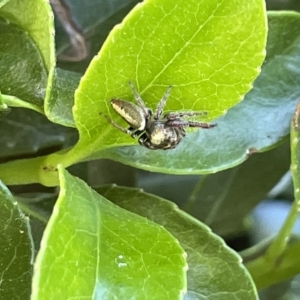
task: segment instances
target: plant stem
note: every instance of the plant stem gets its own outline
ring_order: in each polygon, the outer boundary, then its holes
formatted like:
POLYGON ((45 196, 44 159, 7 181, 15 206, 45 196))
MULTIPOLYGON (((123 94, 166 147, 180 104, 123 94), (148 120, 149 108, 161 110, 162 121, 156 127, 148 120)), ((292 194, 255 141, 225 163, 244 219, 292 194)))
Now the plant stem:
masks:
POLYGON ((298 267, 300 243, 299 242, 295 245, 288 245, 289 240, 295 223, 298 217, 300 202, 300 172, 298 172, 298 167, 300 164, 299 139, 299 130, 300 102, 299 102, 295 111, 293 119, 291 123, 291 170, 294 187, 294 196, 295 198, 288 215, 285 220, 281 228, 270 245, 267 249, 264 255, 246 264, 246 266, 251 274, 258 288, 266 287, 277 282, 287 279, 299 272, 299 265, 298 267))
POLYGON ((14 96, 6 95, 2 94, 2 99, 3 103, 4 103, 10 107, 18 107, 30 109, 35 111, 44 115, 45 114, 42 106, 35 105, 26 101, 20 99, 14 96))
POLYGON ((287 246, 283 255, 277 265, 272 265, 266 260, 264 256, 255 259, 250 262, 245 264, 255 283, 257 289, 261 289, 288 279, 295 275, 300 273, 300 255, 299 257, 300 249, 300 242, 299 241, 287 246))
POLYGON ((285 250, 291 234, 293 228, 298 216, 298 210, 296 201, 294 201, 290 209, 289 213, 284 222, 281 228, 271 244, 267 250, 265 254, 265 258, 270 264, 275 265, 278 259, 281 257, 285 250))
POLYGON ((283 224, 280 230, 268 249, 265 255, 266 260, 273 264, 278 260, 285 250, 287 244, 293 228, 298 216, 299 205, 300 201, 299 176, 298 168, 299 162, 298 152, 299 144, 299 123, 300 101, 296 108, 293 119, 291 123, 291 170, 294 188, 294 196, 295 198, 288 215, 283 224))

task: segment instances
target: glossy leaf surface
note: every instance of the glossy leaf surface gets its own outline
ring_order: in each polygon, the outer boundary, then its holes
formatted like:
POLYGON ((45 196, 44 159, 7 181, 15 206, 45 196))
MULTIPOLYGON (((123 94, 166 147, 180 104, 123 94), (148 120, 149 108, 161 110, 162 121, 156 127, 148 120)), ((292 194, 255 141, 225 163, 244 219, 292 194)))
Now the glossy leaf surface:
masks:
POLYGON ((92 190, 82 181, 73 177, 60 168, 60 175, 61 191, 52 215, 46 228, 35 266, 36 271, 33 281, 33 294, 32 299, 38 299, 84 297, 103 299, 107 298, 128 299, 133 296, 138 299, 145 299, 150 295, 157 299, 179 299, 185 288, 186 274, 186 266, 183 249, 179 245, 176 239, 162 227, 146 219, 124 210, 116 206, 92 190), (57 281, 58 276, 65 279, 61 281, 57 281))
POLYGON ((226 246, 222 239, 214 234, 207 226, 188 215, 179 209, 171 202, 136 189, 132 189, 113 186, 109 186, 98 189, 103 195, 121 207, 145 217, 163 226, 175 236, 187 253, 187 260, 189 268, 187 275, 187 293, 184 299, 198 299, 217 300, 238 299, 242 300, 251 299, 257 299, 256 291, 250 276, 241 263, 241 259, 236 253, 226 246))
POLYGON ((300 83, 299 76, 300 64, 298 58, 300 54, 300 37, 299 32, 293 29, 300 26, 300 14, 292 12, 274 12, 269 14, 269 31, 267 49, 268 54, 261 73, 254 83, 254 88, 248 93, 243 101, 233 108, 224 116, 215 121, 219 126, 209 130, 203 130, 189 134, 181 144, 173 151, 168 151, 167 155, 164 151, 149 151, 139 146, 108 149, 93 155, 113 159, 137 167, 148 170, 175 174, 196 174, 211 173, 231 167, 240 163, 246 159, 249 153, 257 151, 261 152, 277 146, 289 133, 290 122, 296 104, 300 96, 300 83))
POLYGON ((29 299, 31 291, 30 286, 32 274, 34 247, 32 242, 29 221, 21 211, 17 203, 7 188, 0 180, 0 229, 1 227, 0 236, 0 275, 1 279, 0 284, 0 294, 2 299, 29 299))
POLYGON ((171 1, 153 1, 144 2, 136 6, 120 25, 114 28, 98 55, 94 58, 82 80, 75 96, 74 119, 80 133, 80 140, 74 150, 76 158, 83 158, 101 148, 127 144, 132 144, 136 142, 109 125, 105 119, 99 117, 99 112, 107 114, 120 123, 120 118, 109 109, 109 100, 114 97, 133 101, 132 93, 127 85, 128 80, 132 80, 148 107, 153 109, 165 91, 168 85, 172 84, 173 88, 164 111, 175 110, 207 110, 209 120, 225 113, 227 109, 236 104, 250 88, 253 81, 258 74, 263 59, 266 34, 266 26, 263 1, 225 1, 200 1, 193 0, 177 3, 175 7, 171 1))

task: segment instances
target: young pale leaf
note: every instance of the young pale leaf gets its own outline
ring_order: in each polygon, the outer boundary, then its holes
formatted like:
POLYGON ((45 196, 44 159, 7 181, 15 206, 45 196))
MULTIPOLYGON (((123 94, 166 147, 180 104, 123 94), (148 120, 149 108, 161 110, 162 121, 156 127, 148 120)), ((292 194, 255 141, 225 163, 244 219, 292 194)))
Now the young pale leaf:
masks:
POLYGON ((18 206, 18 205, 9 191, 0 180, 0 226, 1 230, 0 237, 0 290, 1 299, 29 299, 30 293, 30 286, 32 274, 34 247, 32 242, 29 221, 21 211, 18 206))
POLYGON ((245 268, 241 263, 241 259, 234 251, 227 247, 222 239, 211 232, 209 228, 177 208, 173 203, 152 195, 144 193, 140 190, 125 188, 114 186, 106 186, 97 190, 110 200, 121 207, 145 217, 163 226, 176 237, 181 245, 187 253, 187 260, 189 269, 187 275, 187 293, 184 299, 189 299, 226 300, 230 299, 243 300, 250 300, 258 299, 254 285, 248 273, 245 268))
POLYGON ((113 148, 94 154, 94 158, 99 157, 109 158, 140 168, 153 171, 177 174, 198 174, 213 173, 236 165, 244 161, 252 152, 265 151, 276 146, 289 134, 290 121, 295 107, 300 95, 300 78, 299 74, 300 66, 300 33, 294 29, 300 27, 300 14, 292 12, 271 12, 269 16, 269 31, 267 49, 268 54, 261 73, 254 83, 254 88, 248 93, 243 101, 233 108, 224 116, 215 121, 218 126, 212 130, 202 130, 188 135, 175 151, 169 151, 167 157, 163 151, 149 151, 138 146, 132 147, 113 148))
POLYGON ((32 299, 67 299, 79 297, 87 297, 91 299, 131 299, 146 299, 150 295, 155 299, 180 299, 186 287, 186 264, 183 250, 173 236, 161 226, 116 206, 92 190, 82 181, 73 177, 59 166, 59 173, 61 189, 59 197, 44 234, 39 254, 36 261, 34 278, 32 299))
POLYGON ((109 101, 112 97, 133 101, 132 93, 127 84, 129 79, 133 82, 149 108, 153 109, 169 85, 174 86, 164 110, 183 110, 208 111, 207 121, 224 114, 226 110, 236 104, 250 88, 253 81, 258 74, 264 55, 266 36, 266 24, 263 0, 244 1, 223 1, 199 0, 177 1, 161 0, 149 0, 138 4, 124 20, 121 25, 116 26, 107 39, 98 55, 94 58, 82 80, 75 95, 74 118, 80 133, 80 140, 74 150, 75 154, 74 160, 86 157, 101 148, 127 144, 135 144, 136 141, 123 134, 107 123, 106 119, 99 116, 99 112, 107 114, 121 124, 128 126, 111 110, 109 101))

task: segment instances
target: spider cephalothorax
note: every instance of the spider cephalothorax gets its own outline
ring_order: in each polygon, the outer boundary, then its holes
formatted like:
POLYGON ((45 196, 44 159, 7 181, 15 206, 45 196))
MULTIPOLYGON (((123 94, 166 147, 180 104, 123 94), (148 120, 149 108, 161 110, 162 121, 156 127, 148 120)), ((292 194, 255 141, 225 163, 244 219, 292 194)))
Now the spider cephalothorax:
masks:
POLYGON ((114 109, 130 126, 128 129, 122 127, 106 116, 106 119, 115 127, 121 131, 130 135, 135 138, 137 138, 140 144, 152 150, 161 149, 165 150, 175 148, 180 142, 185 135, 185 127, 199 127, 208 129, 217 125, 184 120, 183 117, 189 117, 206 114, 202 112, 172 112, 165 114, 162 118, 163 108, 170 93, 171 87, 170 85, 158 103, 157 107, 154 113, 146 107, 143 101, 131 82, 128 82, 131 88, 138 105, 119 99, 111 99, 111 104, 114 109))

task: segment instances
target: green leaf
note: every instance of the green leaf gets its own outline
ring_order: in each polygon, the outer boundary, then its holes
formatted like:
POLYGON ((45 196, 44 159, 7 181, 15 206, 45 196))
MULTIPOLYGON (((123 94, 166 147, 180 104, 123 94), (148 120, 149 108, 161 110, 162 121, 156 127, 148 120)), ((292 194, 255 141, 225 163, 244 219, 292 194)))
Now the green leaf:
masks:
POLYGON ((55 203, 57 199, 57 194, 41 193, 24 193, 20 194, 18 193, 15 197, 21 209, 26 215, 30 217, 30 224, 32 237, 35 247, 36 252, 39 250, 43 234, 48 221, 52 213, 55 203))
POLYGON ((10 1, 11 0, 0 0, 0 8, 10 1))
POLYGON ((53 122, 66 126, 71 127, 75 127, 72 112, 72 108, 74 104, 74 93, 78 85, 80 78, 80 74, 73 72, 65 70, 59 69, 55 70, 53 85, 51 95, 46 103, 45 108, 45 112, 49 119, 53 122))
MULTIPOLYGON (((79 24, 83 31, 89 47, 89 54, 88 58, 80 62, 70 62, 58 61, 58 65, 64 69, 73 70, 77 72, 84 73, 87 68, 90 61, 98 52, 109 33, 116 24, 120 23, 130 10, 138 1, 136 0, 120 0, 112 2, 105 0, 98 0, 80 1, 77 0, 73 1, 69 1, 68 4, 72 13, 72 18, 79 24)), ((45 108, 48 116, 52 121, 67 126, 75 127, 72 112, 69 108, 74 105, 74 100, 73 96, 78 79, 74 72, 74 77, 70 72, 70 76, 64 76, 69 74, 59 69, 54 79, 53 96, 52 94, 49 105, 54 109, 47 111, 48 107, 45 108), (65 97, 61 104, 61 98, 57 98, 55 85, 58 81, 58 87, 62 86, 62 91, 58 90, 59 94, 65 97), (68 99, 71 95, 72 97, 71 101, 68 99), (53 101, 56 104, 53 106, 53 101)), ((65 51, 69 45, 68 42, 68 37, 61 26, 57 26, 55 36, 58 55, 65 51)), ((57 23, 59 24, 59 19, 57 23)))
POLYGON ((24 212, 29 216, 36 219, 45 224, 47 223, 52 213, 53 208, 57 199, 57 194, 39 193, 24 193, 26 194, 21 194, 17 196, 16 195, 16 199, 23 212, 24 212))
MULTIPOLYGON (((87 2, 79 0, 74 0, 68 3, 73 16, 75 16, 77 21, 84 30, 85 34, 90 36, 95 29, 97 27, 111 16, 126 6, 130 4, 137 3, 137 0, 117 0, 113 2, 109 0, 91 0, 87 2)), ((60 44, 67 41, 60 40, 60 44)))
POLYGON ((0 226, 1 230, 0 237, 0 275, 1 279, 0 286, 1 299, 29 299, 30 293, 31 292, 30 285, 32 273, 34 251, 34 247, 32 242, 30 228, 28 220, 19 208, 17 203, 6 187, 0 182, 0 226))
POLYGON ((105 298, 128 299, 132 297, 139 299, 146 299, 150 295, 157 299, 179 299, 185 287, 185 264, 184 253, 177 241, 162 227, 146 219, 126 211, 114 205, 88 187, 84 182, 71 176, 64 169, 59 168, 61 188, 59 197, 44 234, 40 251, 37 257, 33 282, 32 299, 67 299, 84 295, 89 298, 101 299, 105 298), (63 277, 65 280, 56 280, 63 277))
POLYGON ((55 62, 54 41, 53 27, 54 29, 53 20, 53 16, 50 5, 47 1, 41 0, 24 1, 14 0, 10 0, 6 5, 1 8, 0 15, 4 16, 8 21, 13 23, 17 25, 21 28, 26 31, 35 43, 40 52, 46 67, 49 73, 55 62))
POLYGON ((51 121, 67 126, 74 126, 71 108, 73 104, 73 95, 79 80, 79 76, 59 70, 55 72, 54 28, 52 11, 48 2, 43 0, 25 1, 12 0, 1 8, 0 14, 5 20, 1 20, 0 27, 0 44, 2 50, 0 54, 0 79, 4 102, 10 106, 30 108, 44 114, 43 106, 45 102, 45 112, 47 116, 51 121))
MULTIPOLYGON (((45 116, 32 111, 18 108, 13 108, 11 112, 7 116, 0 120, 0 133, 1 139, 0 158, 24 157, 40 154, 44 151, 49 152, 49 151, 58 150, 64 147, 72 145, 77 139, 77 133, 74 129, 63 127, 48 121, 45 116)), ((20 169, 15 169, 15 172, 20 172, 20 169)), ((1 177, 2 173, 0 168, 1 177)))
POLYGON ((225 113, 228 108, 236 104, 250 88, 253 80, 257 76, 263 59, 266 34, 266 25, 263 1, 257 0, 250 3, 244 1, 202 2, 192 0, 174 3, 166 0, 150 0, 137 5, 125 19, 121 25, 115 27, 107 39, 98 56, 94 58, 82 80, 75 96, 74 119, 80 134, 80 139, 72 154, 74 160, 82 159, 101 148, 126 144, 135 144, 136 142, 109 125, 105 119, 99 117, 99 111, 108 114, 121 123, 121 118, 111 111, 109 101, 112 97, 133 100, 132 94, 127 85, 128 80, 133 81, 148 107, 153 109, 169 84, 173 86, 172 93, 165 107, 166 111, 173 110, 207 110, 209 117, 205 120, 210 120, 225 113))
MULTIPOLYGON (((53 29, 54 29, 52 12, 49 3, 43 0, 25 1, 12 0, 1 8, 0 15, 8 21, 8 28, 18 26, 23 33, 28 35, 25 46, 21 40, 15 41, 11 47, 18 48, 18 52, 16 48, 16 57, 13 59, 23 60, 31 58, 33 62, 32 68, 35 70, 35 76, 42 76, 35 68, 39 66, 45 68, 43 71, 43 81, 41 81, 36 78, 34 79, 40 84, 40 88, 36 92, 43 98, 45 93, 46 85, 48 85, 48 95, 51 89, 52 75, 55 65, 54 34, 53 29), (24 53, 28 43, 33 43, 36 45, 36 49, 32 54, 24 53), (23 47, 19 47, 21 42, 23 47), (48 80, 44 77, 48 75, 48 80)), ((15 96, 14 91, 18 88, 18 84, 14 82, 18 77, 23 78, 23 79, 28 77, 27 73, 19 75, 20 72, 24 72, 22 63, 17 64, 14 60, 14 71, 15 75, 11 84, 11 92, 8 94, 15 96)), ((33 93, 35 89, 34 87, 27 83, 27 87, 33 93)), ((42 103, 41 98, 38 103, 40 106, 42 103)), ((8 37, 13 38, 11 33, 8 37)), ((23 100, 30 101, 27 99, 21 99, 23 100)), ((7 67, 6 72, 9 70, 7 67)))
POLYGON ((199 188, 195 187, 195 191, 186 203, 182 203, 184 210, 206 224, 216 233, 222 236, 230 236, 244 229, 242 225, 245 218, 257 204, 265 198, 268 193, 288 170, 290 165, 289 146, 288 142, 283 145, 265 153, 254 154, 244 163, 234 168, 206 176, 201 177, 198 184, 199 188))
POLYGON ((252 299, 257 299, 256 291, 250 276, 242 264, 240 258, 234 251, 227 247, 221 238, 212 233, 208 227, 198 221, 177 208, 173 203, 158 197, 147 194, 140 190, 125 188, 114 186, 107 186, 97 189, 97 190, 110 200, 121 207, 145 217, 163 226, 176 237, 181 245, 187 253, 187 260, 189 268, 187 275, 188 290, 185 299, 197 299, 218 300, 239 299, 243 300, 252 299))
POLYGON ((108 158, 140 168, 153 171, 176 174, 198 174, 213 173, 239 164, 245 160, 250 153, 257 151, 265 151, 276 146, 289 134, 289 126, 296 103, 300 96, 300 79, 299 75, 300 65, 299 57, 300 53, 300 35, 298 31, 293 29, 300 27, 300 14, 292 12, 277 13, 273 12, 269 14, 269 31, 267 49, 268 56, 261 73, 254 83, 254 87, 240 104, 229 110, 226 115, 216 120, 217 127, 206 131, 202 130, 188 135, 182 143, 173 151, 168 151, 167 155, 162 151, 149 151, 139 146, 133 147, 112 148, 94 153, 93 158, 108 158))
MULTIPOLYGON (((75 0, 67 2, 72 13, 72 17, 81 28, 84 34, 89 47, 89 54, 87 59, 79 62, 66 62, 59 60, 58 63, 64 69, 73 70, 79 72, 84 73, 91 59, 98 53, 100 48, 115 24, 120 23, 130 10, 139 0, 118 0, 114 1, 106 0, 90 0, 88 1, 75 0)), ((56 28, 56 44, 58 56, 65 51, 66 51, 69 46, 69 39, 61 25, 59 19, 56 28)))
MULTIPOLYGON (((0 43, 1 47, 0 58, 0 72, 1 92, 4 94, 11 95, 37 106, 42 106, 47 80, 47 73, 41 56, 35 44, 25 31, 20 29, 19 27, 0 18, 0 43)), ((5 96, 3 96, 3 100, 5 101, 5 96)))

